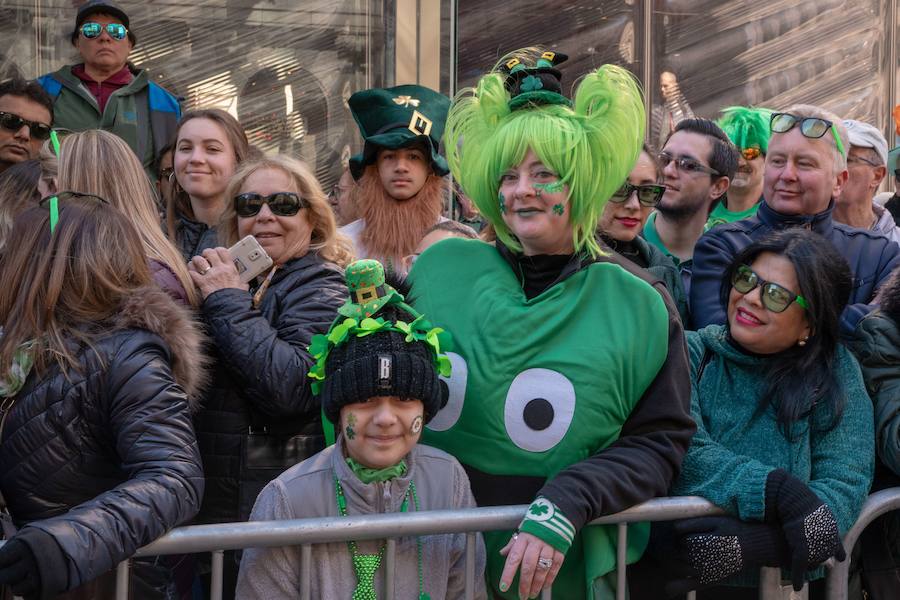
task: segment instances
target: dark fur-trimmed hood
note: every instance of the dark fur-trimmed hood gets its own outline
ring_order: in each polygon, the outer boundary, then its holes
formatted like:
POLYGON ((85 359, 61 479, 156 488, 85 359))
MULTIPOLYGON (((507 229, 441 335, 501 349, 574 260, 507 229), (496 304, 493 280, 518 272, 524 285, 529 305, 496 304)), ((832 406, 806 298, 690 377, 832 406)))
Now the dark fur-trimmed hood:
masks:
POLYGON ((895 321, 900 323, 900 268, 898 266, 882 285, 877 295, 877 300, 880 304, 882 312, 887 315, 895 321))
POLYGON ((167 294, 156 286, 148 286, 135 291, 126 298, 112 323, 116 329, 137 328, 149 331, 161 337, 172 353, 172 369, 175 380, 186 392, 192 412, 198 410, 202 392, 208 382, 211 360, 205 352, 205 335, 189 309, 179 305, 167 294))

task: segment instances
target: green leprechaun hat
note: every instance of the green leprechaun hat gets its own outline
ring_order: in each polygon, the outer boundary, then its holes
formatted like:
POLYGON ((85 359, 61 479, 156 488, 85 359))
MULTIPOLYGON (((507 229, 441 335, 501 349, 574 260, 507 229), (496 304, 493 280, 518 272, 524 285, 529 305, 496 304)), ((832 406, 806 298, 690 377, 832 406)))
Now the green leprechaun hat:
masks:
POLYGON ((402 303, 404 297, 386 283, 384 269, 379 261, 371 259, 365 259, 349 264, 345 271, 345 280, 351 296, 347 301, 338 311, 340 315, 359 320, 372 316, 387 304, 402 303))
POLYGON ((450 98, 428 88, 417 85, 402 85, 389 88, 373 88, 354 93, 349 99, 349 107, 365 141, 363 152, 350 158, 350 169, 353 176, 357 180, 361 177, 366 166, 373 163, 379 148, 394 149, 407 147, 422 142, 430 151, 430 157, 433 170, 440 177, 450 172, 446 160, 438 151, 450 104, 450 98))
POLYGON ((499 70, 507 75, 506 87, 510 94, 509 109, 514 110, 530 105, 536 105, 557 104, 571 106, 571 101, 562 94, 562 73, 554 67, 566 61, 568 57, 566 54, 550 51, 544 51, 532 67, 527 66, 520 58, 513 58, 500 66, 499 70))

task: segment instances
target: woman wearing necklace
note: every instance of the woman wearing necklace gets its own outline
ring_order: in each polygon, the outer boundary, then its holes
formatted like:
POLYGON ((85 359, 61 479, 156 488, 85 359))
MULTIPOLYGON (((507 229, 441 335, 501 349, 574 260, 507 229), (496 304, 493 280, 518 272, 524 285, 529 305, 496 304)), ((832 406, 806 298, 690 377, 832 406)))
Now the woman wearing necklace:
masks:
MULTIPOLYGON (((253 521, 469 508, 475 505, 465 472, 456 460, 440 450, 417 444, 424 426, 444 404, 438 374, 449 374, 449 361, 440 351, 436 331, 404 303, 402 296, 384 283, 383 267, 375 260, 353 262, 347 269, 347 285, 352 295, 327 335, 314 337, 310 350, 317 362, 310 374, 321 397, 324 416, 339 427, 337 443, 283 473, 263 489, 250 516, 253 521)), ((464 597, 465 534, 399 538, 396 551, 395 598, 405 600, 438 600, 464 597)), ((384 540, 320 544, 312 547, 311 596, 325 600, 376 600, 384 597, 384 540)), ((243 599, 294 598, 300 589, 300 547, 248 549, 243 555, 236 596, 243 599)), ((486 598, 483 580, 484 548, 479 535, 476 551, 476 599, 486 598)))

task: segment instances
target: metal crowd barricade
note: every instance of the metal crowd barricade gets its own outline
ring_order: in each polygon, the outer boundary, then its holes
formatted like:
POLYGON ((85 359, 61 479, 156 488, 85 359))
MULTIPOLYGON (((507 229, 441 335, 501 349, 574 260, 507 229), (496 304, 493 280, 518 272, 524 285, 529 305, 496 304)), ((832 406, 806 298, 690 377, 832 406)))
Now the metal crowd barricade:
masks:
POLYGON ((900 488, 890 488, 876 492, 869 496, 863 507, 857 520, 844 537, 843 543, 848 558, 843 562, 833 564, 829 570, 826 582, 826 594, 827 600, 847 600, 848 596, 850 562, 850 555, 863 530, 873 521, 879 517, 891 511, 900 509, 900 488))
MULTIPOLYGON (((223 551, 255 547, 301 546, 301 600, 310 600, 311 549, 314 544, 354 540, 386 539, 385 564, 385 598, 394 597, 393 579, 396 538, 423 535, 466 533, 466 580, 465 599, 472 600, 474 593, 476 532, 512 529, 521 521, 527 505, 436 511, 281 521, 247 522, 179 527, 136 552, 135 557, 212 552, 211 600, 222 600, 223 551)), ((662 521, 724 514, 721 509, 700 497, 670 497, 651 500, 622 512, 595 520, 591 524, 616 524, 618 528, 617 549, 617 600, 626 598, 626 566, 627 523, 662 521)), ((826 581, 827 600, 847 600, 851 553, 862 531, 875 519, 891 511, 900 509, 900 487, 877 491, 867 499, 857 520, 842 540, 848 559, 838 564, 832 558, 826 563, 828 573, 826 581)), ((809 594, 806 586, 799 594, 782 584, 779 568, 762 568, 760 573, 759 600, 806 600, 809 594)), ((127 559, 117 567, 116 600, 128 600, 129 564, 127 559)), ((542 593, 543 600, 551 600, 552 590, 542 593)), ((694 592, 687 594, 687 600, 695 600, 694 592)))
MULTIPOLYGON (((311 596, 309 585, 310 579, 311 549, 314 544, 355 540, 386 539, 385 564, 385 598, 394 598, 393 579, 396 538, 421 535, 466 533, 466 600, 472 600, 474 593, 476 532, 496 530, 514 529, 523 518, 527 505, 445 511, 428 511, 398 514, 364 515, 336 518, 323 518, 191 526, 178 528, 137 552, 134 556, 149 556, 205 552, 212 552, 211 600, 222 600, 223 551, 253 547, 301 546, 301 600, 308 600, 311 596)), ((626 572, 625 559, 628 523, 671 520, 723 514, 722 510, 700 497, 671 497, 651 500, 622 512, 595 520, 592 524, 614 524, 618 526, 617 553, 617 600, 624 600, 626 596, 626 572)), ((766 600, 781 599, 782 593, 778 569, 762 569, 759 598, 766 600)), ((129 574, 128 561, 119 564, 117 582, 117 599, 126 600, 129 574)), ((551 599, 552 591, 545 591, 541 597, 545 600, 551 599)), ((692 592, 687 600, 695 599, 692 592)))

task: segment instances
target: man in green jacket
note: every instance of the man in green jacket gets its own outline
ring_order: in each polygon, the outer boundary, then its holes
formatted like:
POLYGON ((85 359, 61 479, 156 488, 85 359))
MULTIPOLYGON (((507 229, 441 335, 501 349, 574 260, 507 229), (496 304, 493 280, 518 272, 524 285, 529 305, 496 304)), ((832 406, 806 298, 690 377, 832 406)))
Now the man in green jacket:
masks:
POLYGON ((120 8, 107 0, 91 0, 79 8, 71 40, 84 63, 65 66, 53 73, 42 76, 39 81, 54 101, 54 126, 71 130, 104 129, 123 138, 142 162, 151 180, 157 180, 154 163, 160 150, 172 141, 181 111, 177 98, 150 80, 146 69, 138 69, 128 62, 128 57, 137 40, 130 28, 129 16, 120 8))

